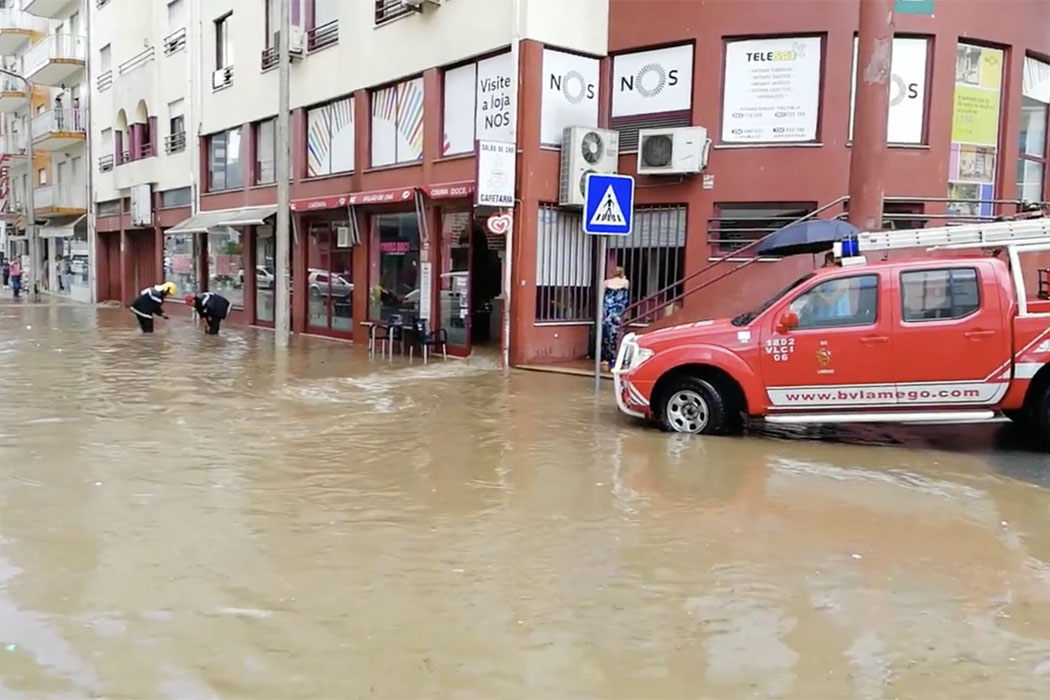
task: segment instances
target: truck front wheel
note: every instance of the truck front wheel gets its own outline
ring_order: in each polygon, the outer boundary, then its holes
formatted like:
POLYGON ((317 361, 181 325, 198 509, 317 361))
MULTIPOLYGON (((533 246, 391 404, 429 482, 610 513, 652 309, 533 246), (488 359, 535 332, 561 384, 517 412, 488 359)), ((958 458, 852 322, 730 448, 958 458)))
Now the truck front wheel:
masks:
POLYGON ((727 417, 728 413, 725 399, 715 386, 707 381, 691 376, 683 376, 671 380, 661 392, 657 408, 658 422, 663 429, 670 432, 697 434, 724 434, 729 428, 727 417))

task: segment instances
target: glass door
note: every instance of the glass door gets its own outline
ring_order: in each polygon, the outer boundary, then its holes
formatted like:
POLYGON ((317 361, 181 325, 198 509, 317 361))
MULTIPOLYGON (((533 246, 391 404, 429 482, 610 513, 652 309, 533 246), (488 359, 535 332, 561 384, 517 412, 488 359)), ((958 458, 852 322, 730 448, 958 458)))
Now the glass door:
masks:
POLYGON ((469 355, 471 351, 471 314, 470 273, 472 261, 471 242, 472 219, 470 212, 442 212, 441 250, 442 257, 440 269, 438 328, 443 328, 448 334, 449 351, 455 354, 469 355))
POLYGON ((274 324, 276 238, 272 235, 267 235, 267 231, 258 229, 255 238, 255 288, 256 302, 255 309, 256 323, 270 325, 274 324))

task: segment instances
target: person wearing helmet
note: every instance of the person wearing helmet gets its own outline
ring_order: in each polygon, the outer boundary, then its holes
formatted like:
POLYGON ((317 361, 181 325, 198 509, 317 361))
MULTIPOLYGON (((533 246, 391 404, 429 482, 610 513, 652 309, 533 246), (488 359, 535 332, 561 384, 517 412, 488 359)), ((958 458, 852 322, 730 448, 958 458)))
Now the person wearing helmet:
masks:
POLYGON ((191 294, 184 298, 185 303, 193 308, 200 318, 206 322, 205 334, 218 335, 222 321, 228 318, 232 305, 230 301, 219 294, 208 292, 203 292, 195 295, 191 294))
POLYGON ((168 318, 163 312, 163 304, 165 299, 176 294, 176 285, 169 281, 161 284, 152 286, 142 291, 129 308, 135 316, 143 333, 152 333, 154 329, 154 316, 159 316, 163 318, 168 318))

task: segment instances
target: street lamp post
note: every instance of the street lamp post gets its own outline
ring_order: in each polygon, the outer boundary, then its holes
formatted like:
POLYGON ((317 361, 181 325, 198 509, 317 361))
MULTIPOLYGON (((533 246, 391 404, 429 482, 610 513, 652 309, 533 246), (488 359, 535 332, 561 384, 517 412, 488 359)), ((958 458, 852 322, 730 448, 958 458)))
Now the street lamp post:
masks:
POLYGON ((29 105, 25 131, 27 164, 28 176, 26 180, 27 184, 25 195, 26 201, 25 226, 30 252, 30 274, 33 285, 33 292, 31 297, 34 302, 39 300, 40 255, 39 242, 35 218, 35 206, 34 197, 35 183, 32 120, 32 84, 24 77, 12 71, 0 68, 0 74, 19 80, 24 85, 29 105))

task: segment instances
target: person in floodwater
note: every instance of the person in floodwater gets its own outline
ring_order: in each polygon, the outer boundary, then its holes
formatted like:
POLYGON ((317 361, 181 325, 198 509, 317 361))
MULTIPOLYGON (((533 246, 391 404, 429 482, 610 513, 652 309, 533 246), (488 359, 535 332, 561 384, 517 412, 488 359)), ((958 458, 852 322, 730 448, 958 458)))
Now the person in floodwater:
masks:
POLYGON ((15 298, 19 298, 21 289, 23 271, 20 263, 18 259, 14 259, 9 266, 9 283, 15 298))
POLYGON ((630 300, 629 293, 629 283, 623 267, 616 267, 613 276, 604 282, 603 313, 601 359, 603 368, 607 370, 615 360, 621 321, 630 300))
POLYGON ((176 285, 171 282, 164 283, 150 287, 142 291, 131 305, 130 310, 136 317, 143 333, 152 333, 154 329, 154 316, 159 316, 163 318, 169 318, 164 314, 163 307, 164 300, 168 297, 176 294, 176 285))
POLYGON ((206 334, 218 335, 222 321, 228 318, 232 305, 230 301, 219 294, 208 292, 203 292, 195 295, 191 294, 186 296, 184 300, 186 304, 193 307, 195 311, 207 324, 205 330, 206 334))

